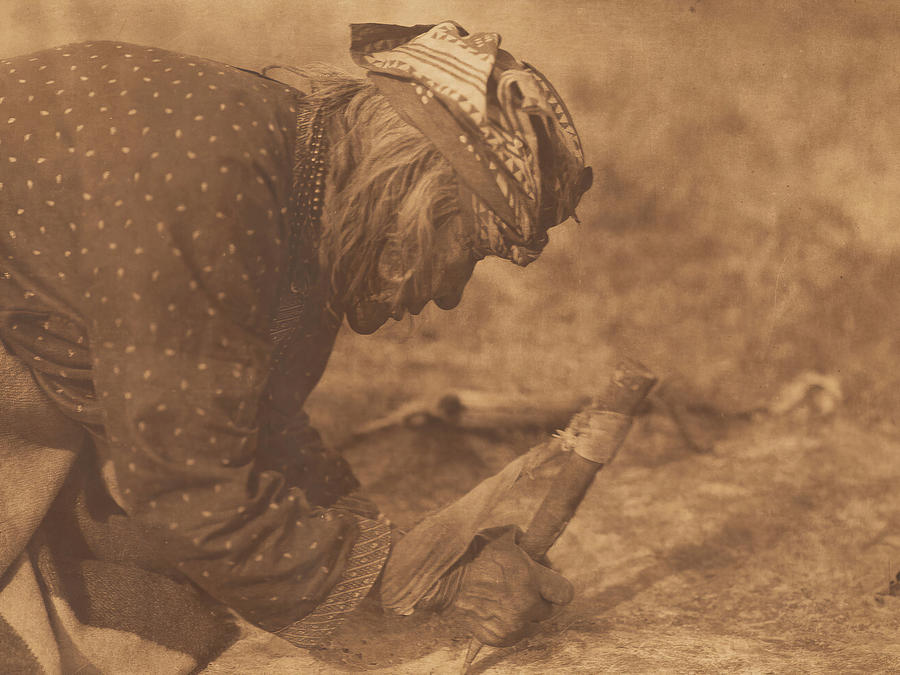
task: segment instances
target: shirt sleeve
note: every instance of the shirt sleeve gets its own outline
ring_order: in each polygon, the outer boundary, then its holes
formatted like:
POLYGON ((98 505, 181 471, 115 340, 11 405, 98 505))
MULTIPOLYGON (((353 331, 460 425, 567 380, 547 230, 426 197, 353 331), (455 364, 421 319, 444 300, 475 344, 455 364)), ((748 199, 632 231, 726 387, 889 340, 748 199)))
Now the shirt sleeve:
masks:
POLYGON ((340 579, 359 532, 354 518, 341 511, 312 505, 301 488, 291 485, 280 471, 260 465, 259 409, 271 363, 269 326, 277 301, 287 224, 280 205, 288 202, 284 187, 263 179, 272 171, 259 161, 242 161, 238 153, 233 159, 209 157, 195 168, 196 173, 168 186, 157 172, 145 178, 160 181, 157 203, 135 211, 130 224, 117 222, 91 234, 95 267, 79 301, 88 327, 95 391, 104 413, 105 462, 112 468, 125 511, 162 547, 181 572, 213 596, 267 630, 276 630, 297 621, 321 602, 340 579))
POLYGON ((346 460, 337 452, 325 445, 316 429, 310 424, 308 415, 301 409, 291 415, 284 415, 275 406, 266 406, 266 414, 261 417, 260 434, 262 445, 257 464, 281 473, 289 484, 301 487, 312 505, 331 505, 341 498, 357 490, 360 486, 346 460))
MULTIPOLYGON (((199 291, 171 312, 150 293, 139 301, 126 295, 142 291, 109 292, 113 310, 94 321, 91 339, 95 386, 105 413, 106 452, 112 464, 125 510, 155 536, 184 573, 211 594, 270 631, 291 623, 311 610, 337 581, 357 535, 354 521, 339 512, 312 506, 301 488, 289 486, 281 472, 258 466, 258 407, 269 364, 269 349, 265 338, 230 318, 223 307, 199 291)), ((170 283, 180 276, 189 283, 185 267, 168 269, 170 283)))

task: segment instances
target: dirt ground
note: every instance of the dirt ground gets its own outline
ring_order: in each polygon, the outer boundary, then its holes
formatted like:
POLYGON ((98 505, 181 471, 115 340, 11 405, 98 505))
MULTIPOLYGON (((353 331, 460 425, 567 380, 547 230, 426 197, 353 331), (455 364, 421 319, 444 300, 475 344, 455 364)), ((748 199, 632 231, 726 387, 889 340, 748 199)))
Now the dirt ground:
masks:
MULTIPOLYGON (((822 419, 801 408, 784 417, 735 422, 726 428, 712 453, 699 454, 686 447, 667 418, 656 415, 640 418, 618 459, 602 471, 575 518, 550 554, 553 564, 577 586, 576 600, 532 637, 510 649, 484 649, 471 672, 513 673, 524 672, 823 672, 864 673, 900 671, 900 597, 880 596, 900 559, 900 506, 896 497, 900 473, 897 435, 865 431, 843 415, 822 419)), ((363 481, 397 523, 406 526, 491 473, 535 439, 528 435, 499 441, 456 431, 397 429, 348 448, 347 453, 363 481)), ((259 635, 255 646, 237 662, 260 672, 345 672, 456 673, 464 659, 466 636, 439 619, 386 619, 370 607, 354 616, 324 649, 309 656, 259 635)), ((520 486, 495 521, 525 523, 554 470, 552 466, 520 486)))

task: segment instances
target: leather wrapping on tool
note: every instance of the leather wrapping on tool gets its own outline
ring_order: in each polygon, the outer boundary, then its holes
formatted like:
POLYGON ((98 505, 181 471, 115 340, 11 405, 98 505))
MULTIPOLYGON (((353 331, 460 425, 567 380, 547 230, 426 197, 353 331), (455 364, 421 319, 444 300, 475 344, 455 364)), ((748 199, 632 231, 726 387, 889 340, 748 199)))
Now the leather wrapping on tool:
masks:
POLYGON ((613 460, 628 434, 632 424, 632 416, 621 413, 605 410, 585 410, 576 415, 567 429, 556 434, 562 441, 562 450, 573 452, 590 461, 600 464, 607 464, 613 460))
POLYGON ((483 527, 495 506, 501 502, 521 476, 528 474, 560 451, 557 443, 543 443, 510 463, 502 471, 483 481, 463 497, 419 523, 395 545, 385 566, 381 584, 381 601, 384 608, 402 615, 409 615, 435 582, 466 552, 475 536, 483 527))

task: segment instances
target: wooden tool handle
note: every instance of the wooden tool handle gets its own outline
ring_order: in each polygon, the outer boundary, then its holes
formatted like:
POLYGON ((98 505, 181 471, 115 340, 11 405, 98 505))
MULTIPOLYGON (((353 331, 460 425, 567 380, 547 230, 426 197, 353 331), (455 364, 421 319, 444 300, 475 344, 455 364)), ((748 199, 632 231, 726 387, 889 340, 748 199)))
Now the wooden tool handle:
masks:
MULTIPOLYGON (((602 468, 603 464, 585 458, 575 452, 570 452, 560 472, 554 479, 548 492, 519 543, 522 549, 535 559, 543 558, 565 528, 577 509, 598 471, 602 468)), ((657 379, 647 368, 635 361, 625 360, 618 365, 605 392, 594 400, 585 412, 605 411, 632 417, 640 404, 655 384, 657 379)), ((465 675, 483 645, 474 637, 470 642, 461 672, 465 675)), ((611 456, 617 448, 612 447, 606 452, 593 453, 597 456, 611 456)), ((614 442, 611 437, 605 442, 614 442)))
MULTIPOLYGON (((574 452, 570 452, 559 474, 555 477, 547 494, 523 536, 520 545, 532 558, 538 559, 542 558, 564 530, 603 464, 586 459, 574 452)), ((604 393, 592 401, 587 411, 607 411, 631 417, 657 381, 647 367, 627 359, 618 365, 604 393)))

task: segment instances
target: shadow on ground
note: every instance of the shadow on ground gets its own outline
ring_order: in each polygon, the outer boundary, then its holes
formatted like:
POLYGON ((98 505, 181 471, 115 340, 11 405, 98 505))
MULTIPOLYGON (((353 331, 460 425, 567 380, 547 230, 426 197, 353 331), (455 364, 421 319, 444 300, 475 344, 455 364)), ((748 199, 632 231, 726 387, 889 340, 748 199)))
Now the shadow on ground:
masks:
MULTIPOLYGON (((510 650, 485 649, 471 672, 720 672, 726 670, 765 672, 884 672, 900 669, 900 598, 873 596, 887 587, 892 554, 896 556, 900 506, 895 496, 900 474, 897 437, 862 430, 841 416, 809 426, 791 418, 761 420, 736 427, 708 455, 691 452, 664 426, 645 419, 636 427, 616 462, 603 471, 568 529, 551 552, 551 561, 577 585, 577 599, 533 636, 510 650), (652 461, 651 452, 666 456, 666 461, 652 461)), ((527 437, 504 443, 447 432, 402 429, 388 432, 347 454, 367 484, 375 488, 387 514, 407 525, 467 488, 528 445, 527 437)), ((343 672, 454 673, 461 666, 468 637, 440 617, 386 617, 369 605, 352 616, 327 646, 311 655, 300 652, 273 660, 271 645, 265 644, 267 672, 343 672)), ((547 486, 553 468, 519 486, 496 519, 524 524, 547 486)))

